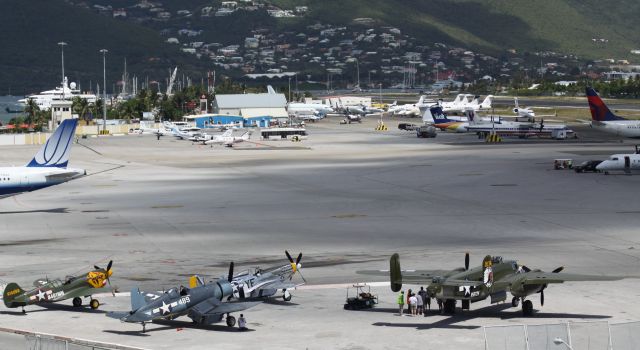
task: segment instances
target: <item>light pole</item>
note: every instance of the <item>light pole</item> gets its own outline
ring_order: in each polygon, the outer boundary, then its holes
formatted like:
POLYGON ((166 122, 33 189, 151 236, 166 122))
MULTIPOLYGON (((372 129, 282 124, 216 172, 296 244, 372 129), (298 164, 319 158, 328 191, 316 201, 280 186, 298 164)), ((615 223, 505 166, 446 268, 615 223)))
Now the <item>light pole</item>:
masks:
POLYGON ((103 94, 103 130, 106 130, 106 115, 107 109, 106 102, 106 53, 109 51, 106 49, 102 49, 98 51, 103 54, 103 87, 104 85, 103 94))
POLYGON ((558 337, 556 337, 553 341, 555 345, 559 345, 564 344, 569 350, 573 350, 573 349, 567 342, 562 339, 558 337))
POLYGON ((66 87, 64 83, 65 78, 64 65, 64 46, 69 45, 65 42, 59 42, 58 44, 61 48, 61 56, 62 76, 63 93, 63 98, 64 100, 65 90, 66 87))

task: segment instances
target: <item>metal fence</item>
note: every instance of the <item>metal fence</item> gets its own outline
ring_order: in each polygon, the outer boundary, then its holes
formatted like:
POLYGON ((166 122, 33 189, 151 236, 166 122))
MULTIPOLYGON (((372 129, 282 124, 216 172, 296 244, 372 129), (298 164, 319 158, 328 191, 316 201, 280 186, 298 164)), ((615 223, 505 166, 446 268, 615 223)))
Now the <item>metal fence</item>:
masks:
POLYGON ((110 343, 106 343, 81 339, 57 336, 55 335, 38 333, 0 328, 0 350, 14 350, 18 349, 37 350, 143 350, 142 348, 110 343))
POLYGON ((574 322, 551 324, 494 326, 484 327, 485 350, 563 350, 567 349, 582 350, 640 350, 640 321, 614 324, 604 321, 596 322, 574 322))

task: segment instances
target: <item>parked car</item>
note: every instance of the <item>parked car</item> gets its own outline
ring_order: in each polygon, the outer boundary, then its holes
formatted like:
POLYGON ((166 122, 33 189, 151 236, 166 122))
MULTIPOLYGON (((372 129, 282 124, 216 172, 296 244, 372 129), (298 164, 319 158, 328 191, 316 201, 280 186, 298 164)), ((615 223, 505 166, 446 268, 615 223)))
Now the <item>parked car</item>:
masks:
POLYGON ((411 131, 416 129, 418 126, 414 124, 410 123, 399 123, 398 125, 398 129, 401 130, 411 131))
POLYGON ((600 171, 595 168, 603 161, 601 160, 590 160, 582 162, 578 165, 574 166, 574 170, 578 173, 585 172, 598 172, 600 171))

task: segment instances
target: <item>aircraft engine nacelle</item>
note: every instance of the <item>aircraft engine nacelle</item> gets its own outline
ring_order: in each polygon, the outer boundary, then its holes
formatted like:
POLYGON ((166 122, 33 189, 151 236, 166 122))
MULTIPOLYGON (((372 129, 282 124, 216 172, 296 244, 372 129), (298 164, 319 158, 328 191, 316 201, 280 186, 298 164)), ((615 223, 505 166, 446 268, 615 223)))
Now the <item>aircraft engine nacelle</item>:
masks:
POLYGON ((529 295, 534 294, 538 292, 542 289, 543 285, 531 284, 525 284, 522 282, 517 282, 512 284, 511 289, 511 294, 516 297, 525 297, 529 295))

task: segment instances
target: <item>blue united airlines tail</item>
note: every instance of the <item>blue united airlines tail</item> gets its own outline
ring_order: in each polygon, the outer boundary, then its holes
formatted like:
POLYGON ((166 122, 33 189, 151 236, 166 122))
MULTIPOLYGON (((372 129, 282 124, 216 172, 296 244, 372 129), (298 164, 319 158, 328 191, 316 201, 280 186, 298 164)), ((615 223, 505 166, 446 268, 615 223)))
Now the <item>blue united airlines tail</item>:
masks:
POLYGON ((30 167, 51 167, 66 168, 68 163, 70 152, 77 123, 77 119, 65 119, 58 127, 30 162, 25 166, 30 167))

